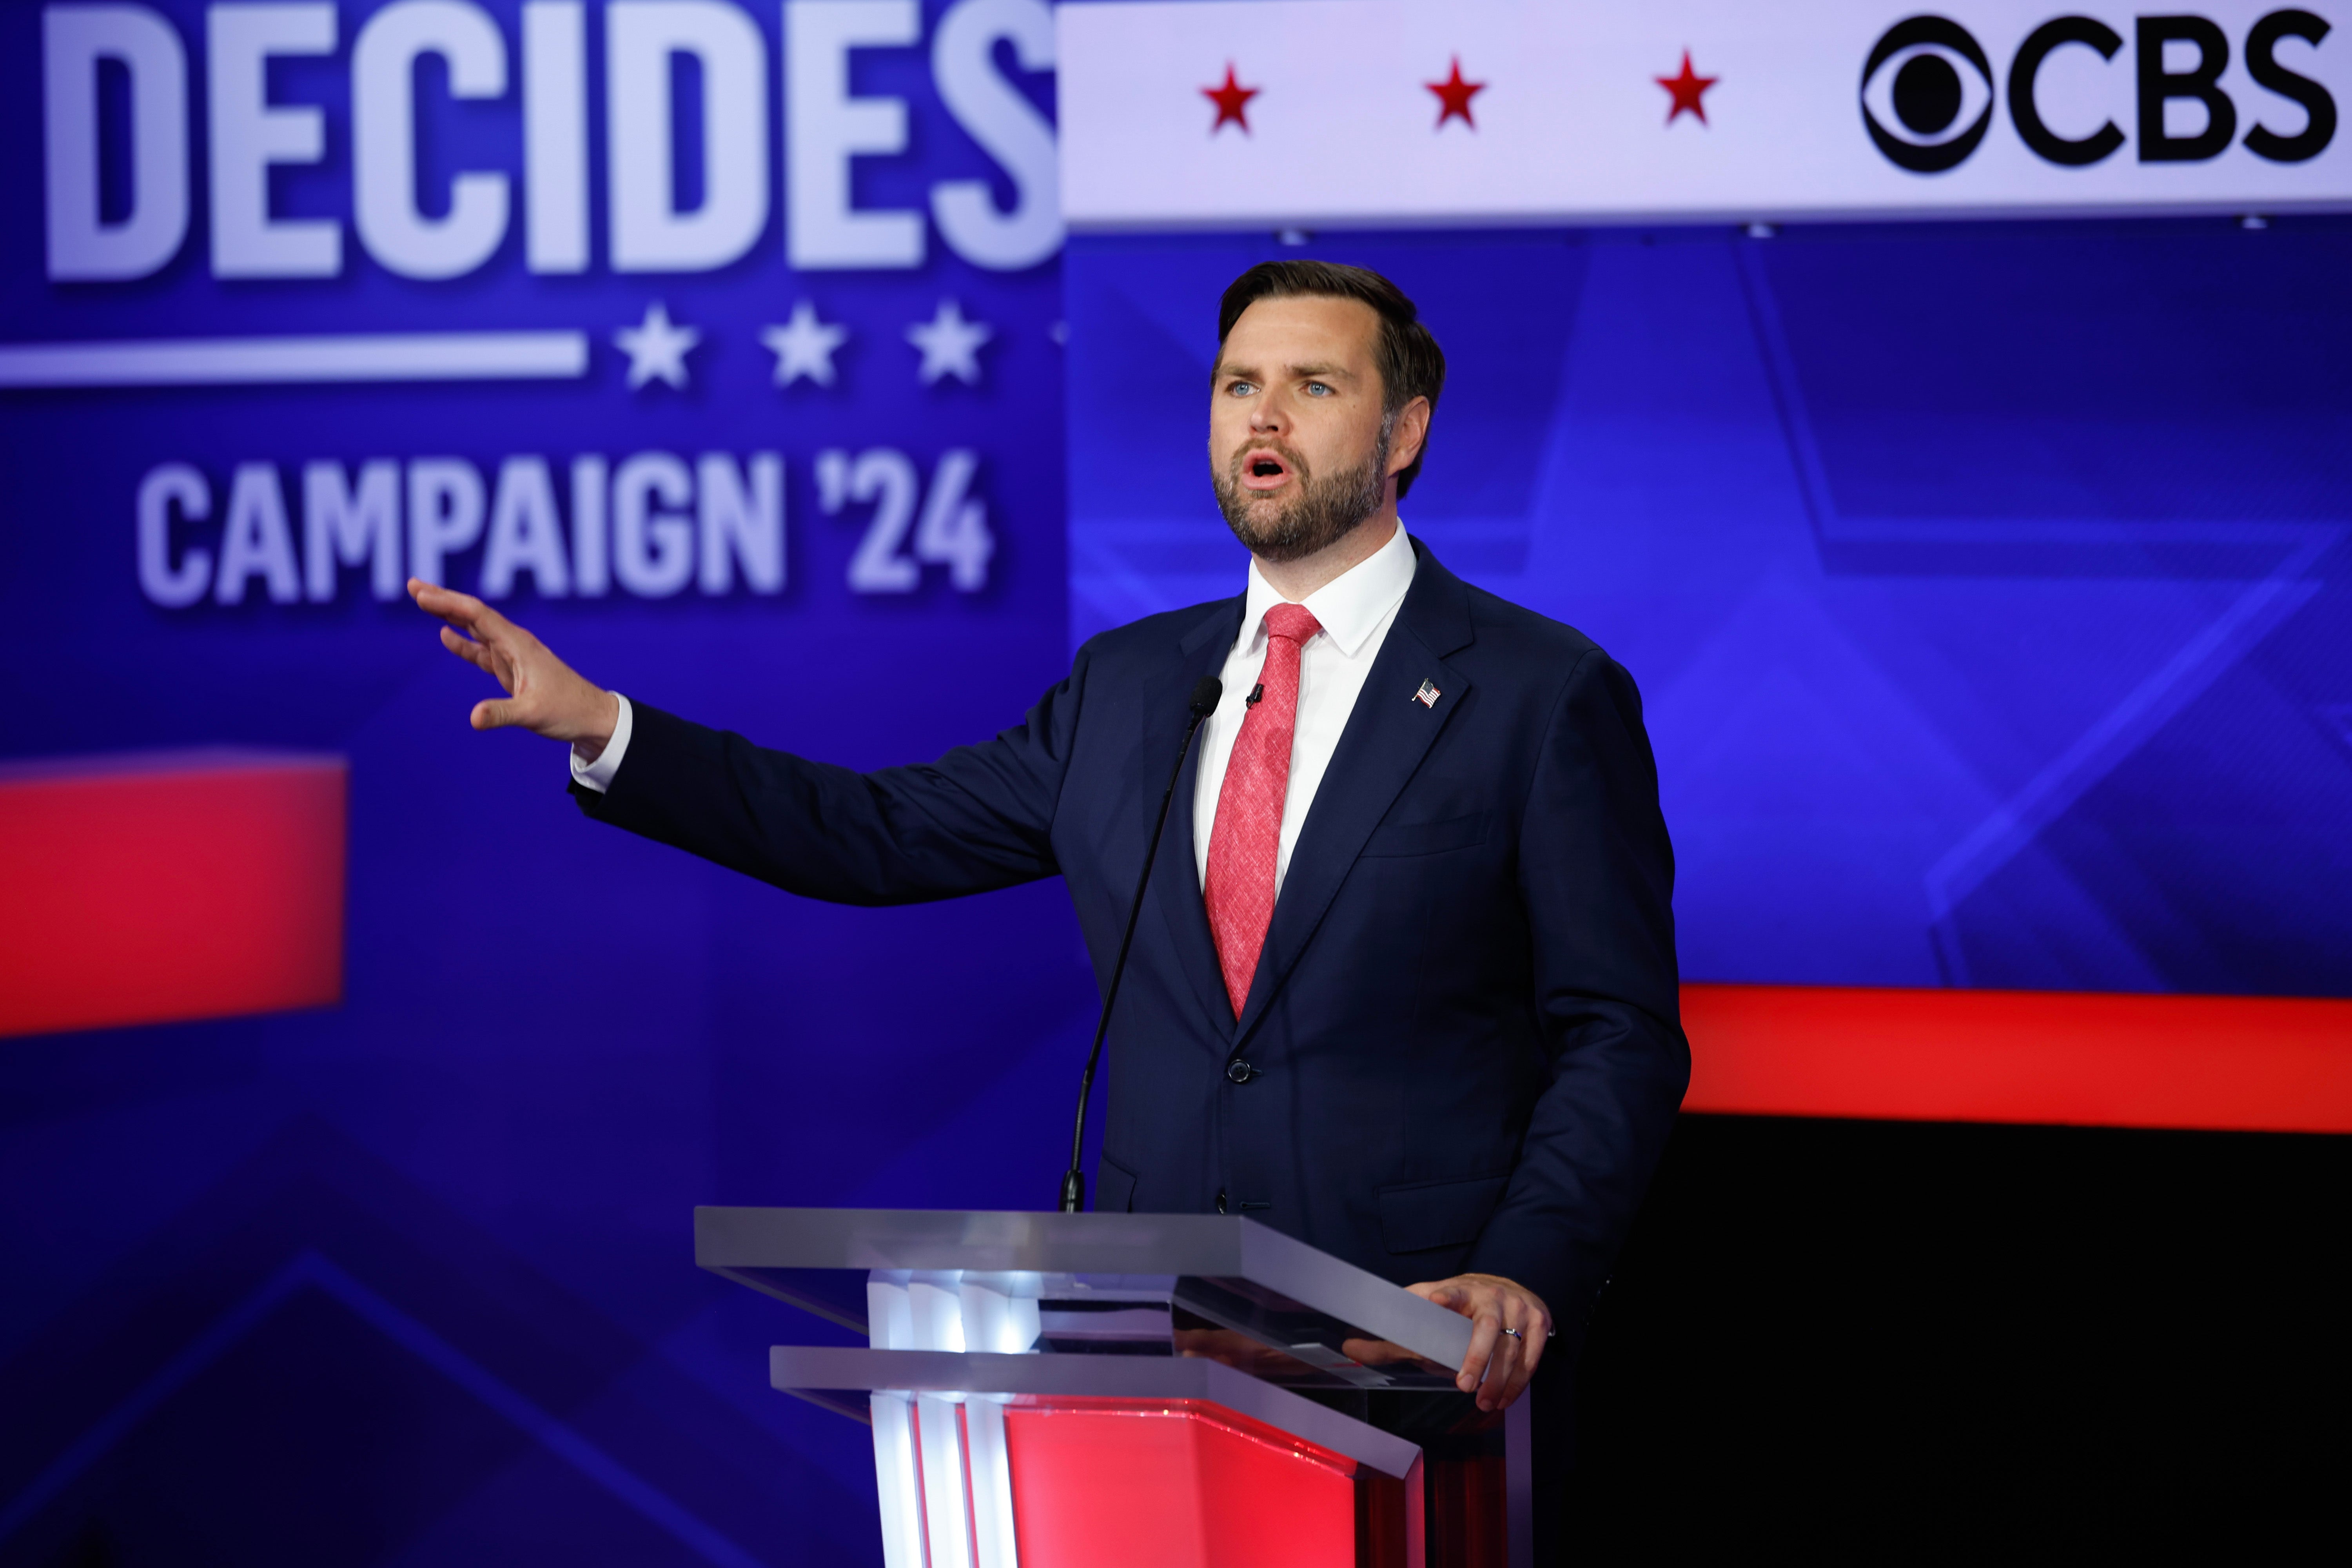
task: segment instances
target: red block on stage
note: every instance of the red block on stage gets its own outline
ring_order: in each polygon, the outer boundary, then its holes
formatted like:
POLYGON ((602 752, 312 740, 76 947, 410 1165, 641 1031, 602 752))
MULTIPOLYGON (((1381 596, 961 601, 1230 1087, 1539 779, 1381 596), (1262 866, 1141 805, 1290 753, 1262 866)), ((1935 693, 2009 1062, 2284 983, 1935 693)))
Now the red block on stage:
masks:
POLYGON ((2181 995, 1694 984, 1683 988, 1683 1013, 1695 1062, 1685 1110, 1753 1114, 2309 1132, 2352 1132, 2352 1000, 2181 995))
POLYGON ((18 1035, 248 1014, 335 1004, 341 994, 348 766, 341 758, 226 751, 17 763, 0 770, 0 1036, 18 1035))

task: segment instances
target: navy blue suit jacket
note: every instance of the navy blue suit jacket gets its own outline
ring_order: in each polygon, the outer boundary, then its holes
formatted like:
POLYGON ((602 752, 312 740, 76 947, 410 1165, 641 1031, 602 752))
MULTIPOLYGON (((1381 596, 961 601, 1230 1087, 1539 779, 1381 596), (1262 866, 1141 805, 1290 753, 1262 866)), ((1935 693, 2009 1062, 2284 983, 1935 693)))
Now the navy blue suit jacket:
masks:
MULTIPOLYGON (((1096 1206, 1160 1212, 1240 1211, 1402 1284, 1473 1270, 1513 1278, 1545 1298, 1563 1329, 1580 1324, 1631 1220, 1687 1082, 1671 914, 1672 860, 1636 689, 1623 669, 1580 633, 1462 583, 1415 541, 1419 566, 1299 834, 1245 1007, 1237 1022, 1223 984, 1194 866, 1192 761, 1180 783, 1110 1034, 1109 1100, 1096 1206)), ((1148 618, 1093 638, 1019 727, 924 765, 861 773, 793 757, 637 704, 628 754, 606 795, 574 789, 588 814, 812 898, 888 905, 974 893, 1058 874, 1066 879, 1101 984, 1108 981, 1162 788, 1181 743, 1192 687, 1219 670, 1242 626, 1240 597, 1148 618)))

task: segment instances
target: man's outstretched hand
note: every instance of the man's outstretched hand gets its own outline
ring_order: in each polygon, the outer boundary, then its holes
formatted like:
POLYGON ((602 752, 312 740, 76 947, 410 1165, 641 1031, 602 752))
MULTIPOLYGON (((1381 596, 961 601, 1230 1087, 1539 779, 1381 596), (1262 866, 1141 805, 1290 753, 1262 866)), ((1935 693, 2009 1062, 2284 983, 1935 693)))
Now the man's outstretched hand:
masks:
POLYGON ((1478 1408, 1486 1411, 1501 1410, 1515 1402, 1525 1389, 1543 1354, 1553 1327, 1550 1313, 1539 1296, 1511 1280, 1492 1275, 1469 1274, 1405 1287, 1412 1293, 1473 1320, 1473 1337, 1455 1384, 1461 1392, 1475 1394, 1478 1408))
POLYGON ((476 597, 410 578, 406 587, 421 609, 445 622, 440 637, 445 647, 494 677, 509 695, 506 699, 480 700, 471 710, 470 722, 477 731, 518 726, 545 737, 573 743, 583 762, 593 763, 611 739, 619 715, 616 697, 580 677, 536 638, 476 597))

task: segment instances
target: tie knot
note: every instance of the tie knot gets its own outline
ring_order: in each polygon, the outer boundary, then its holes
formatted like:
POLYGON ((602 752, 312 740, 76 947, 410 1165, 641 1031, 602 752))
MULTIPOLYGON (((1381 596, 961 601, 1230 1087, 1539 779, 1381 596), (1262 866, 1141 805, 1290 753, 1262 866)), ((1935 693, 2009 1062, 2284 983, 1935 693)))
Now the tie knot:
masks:
POLYGON ((1315 616, 1302 605, 1284 603, 1270 607, 1264 616, 1264 623, 1269 637, 1283 637, 1300 645, 1322 629, 1315 616))

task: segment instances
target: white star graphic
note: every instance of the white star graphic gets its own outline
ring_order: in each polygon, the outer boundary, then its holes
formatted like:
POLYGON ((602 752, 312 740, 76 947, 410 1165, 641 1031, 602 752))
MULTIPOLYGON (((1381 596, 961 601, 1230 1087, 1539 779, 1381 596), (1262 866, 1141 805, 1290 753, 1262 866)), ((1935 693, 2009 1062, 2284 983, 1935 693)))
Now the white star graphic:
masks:
POLYGON ((683 390, 689 381, 684 356, 700 342, 700 331, 672 323, 662 302, 650 303, 642 322, 636 327, 621 329, 614 333, 614 342, 630 358, 627 384, 634 391, 656 379, 683 390))
POLYGON ((969 385, 978 385, 982 376, 976 351, 993 337, 993 329, 982 322, 965 321, 956 301, 942 300, 932 321, 910 325, 905 333, 908 341, 920 350, 923 357, 918 377, 927 386, 952 374, 969 385))
POLYGON ((821 322, 812 303, 804 300, 796 304, 787 325, 765 327, 760 340, 776 356, 774 384, 784 387, 803 375, 821 385, 831 386, 836 376, 832 356, 850 334, 846 326, 821 322))

